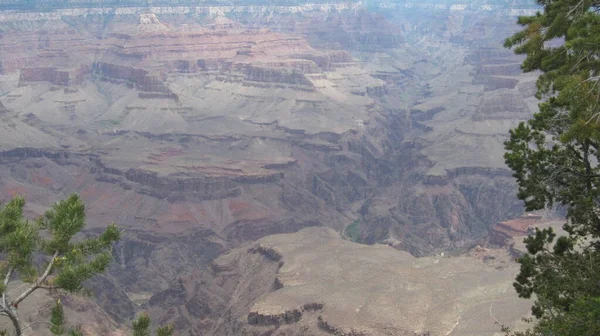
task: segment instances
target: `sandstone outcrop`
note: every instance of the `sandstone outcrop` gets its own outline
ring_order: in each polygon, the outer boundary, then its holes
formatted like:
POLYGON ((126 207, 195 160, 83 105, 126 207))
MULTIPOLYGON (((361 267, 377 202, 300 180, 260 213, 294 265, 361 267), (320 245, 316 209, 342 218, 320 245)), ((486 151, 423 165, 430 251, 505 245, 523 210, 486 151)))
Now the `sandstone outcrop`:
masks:
POLYGON ((54 85, 63 86, 74 86, 83 83, 85 75, 89 74, 89 70, 86 66, 81 66, 74 69, 60 69, 48 67, 49 68, 25 68, 21 69, 19 81, 19 86, 25 86, 29 84, 34 84, 40 82, 46 82, 54 85))
POLYGON ((543 218, 541 215, 527 214, 518 218, 497 223, 490 228, 490 243, 497 246, 505 246, 510 242, 512 238, 527 236, 534 230, 534 227, 542 223, 543 218))
POLYGON ((263 67, 251 66, 247 66, 244 72, 248 81, 259 82, 268 82, 312 86, 312 83, 303 75, 301 71, 297 71, 292 67, 292 71, 281 69, 263 67))
POLYGON ((137 69, 130 66, 121 65, 102 62, 98 62, 92 66, 96 72, 103 80, 112 81, 119 84, 123 84, 132 86, 141 91, 165 93, 171 93, 169 89, 163 83, 160 75, 156 76, 149 75, 148 71, 141 69, 137 69))

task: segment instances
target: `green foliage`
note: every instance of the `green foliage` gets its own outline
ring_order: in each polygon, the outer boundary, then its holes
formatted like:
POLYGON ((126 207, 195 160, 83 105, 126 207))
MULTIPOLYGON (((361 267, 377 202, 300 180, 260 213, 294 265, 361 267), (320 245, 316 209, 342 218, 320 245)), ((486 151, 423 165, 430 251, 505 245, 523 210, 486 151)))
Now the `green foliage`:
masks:
MULTIPOLYGON (((13 275, 18 274, 22 280, 31 284, 19 296, 9 297, 5 283, 0 281, 0 293, 2 297, 0 304, 0 313, 9 317, 14 326, 16 335, 22 335, 22 327, 18 319, 18 305, 37 289, 47 289, 62 290, 73 293, 79 293, 84 290, 83 284, 92 277, 105 271, 112 259, 111 247, 113 243, 120 239, 121 233, 113 223, 99 236, 82 239, 73 238, 85 228, 85 207, 80 197, 74 194, 65 199, 56 203, 37 221, 31 222, 23 218, 25 200, 17 196, 0 209, 0 253, 5 256, 0 262, 0 275, 9 286, 13 279, 13 275), (46 255, 47 263, 39 270, 34 264, 32 258, 41 254, 46 255)), ((59 299, 52 308, 49 329, 53 335, 65 335, 67 322, 62 304, 59 299)), ((138 336, 150 335, 151 323, 150 318, 144 312, 133 324, 133 335, 138 336)), ((174 326, 168 325, 156 329, 157 336, 172 336, 174 326)), ((68 335, 72 336, 84 336, 80 329, 70 329, 68 335)), ((0 331, 0 336, 7 335, 7 331, 0 331)))
MULTIPOLYGON (((1 299, 0 304, 0 313, 10 319, 15 329, 15 334, 21 335, 21 327, 18 317, 18 305, 35 291, 41 289, 63 290, 74 294, 84 291, 83 284, 94 276, 105 271, 112 258, 111 245, 119 239, 121 234, 113 223, 103 233, 96 237, 81 239, 73 239, 86 227, 85 205, 77 194, 73 194, 66 199, 58 202, 37 221, 28 221, 23 216, 25 201, 22 197, 15 197, 0 210, 0 276, 4 280, 0 286, 1 299), (17 274, 23 282, 31 284, 17 294, 8 295, 7 289, 17 274), (33 256, 46 258, 46 262, 40 269, 33 261, 33 256)), ((57 305, 52 311, 51 330, 56 336, 64 333, 64 318, 61 306, 57 305)))
MULTIPOLYGON (((64 335, 65 331, 66 322, 66 318, 64 315, 64 309, 59 299, 51 310, 50 330, 52 334, 57 336, 64 335)), ((68 334, 70 336, 83 336, 83 332, 79 329, 71 329, 68 334)))
MULTIPOLYGON (((33 255, 36 246, 40 240, 38 233, 37 227, 33 224, 23 219, 23 211, 25 204, 24 198, 16 197, 9 202, 0 213, 0 253, 5 254, 6 258, 0 275, 4 277, 11 267, 29 277, 34 276, 35 270, 31 268, 33 255)), ((0 289, 4 292, 4 284, 0 289)))
POLYGON ((109 225, 107 229, 98 237, 85 239, 77 242, 72 242, 73 237, 85 227, 85 208, 83 202, 76 193, 66 199, 58 202, 45 215, 39 222, 41 227, 49 232, 51 237, 40 244, 41 248, 46 254, 59 253, 54 266, 57 274, 52 284, 70 292, 80 292, 83 288, 83 283, 95 275, 103 273, 112 259, 111 247, 112 243, 120 239, 120 232, 114 224, 109 225))
POLYGON ((168 326, 160 327, 157 330, 157 336, 169 336, 173 335, 174 329, 175 328, 171 325, 166 325, 168 326))
POLYGON ((529 331, 513 335, 599 335, 600 321, 597 317, 600 313, 600 260, 599 256, 600 218, 600 30, 600 1, 580 0, 536 0, 544 9, 542 13, 529 17, 520 17, 518 22, 525 28, 505 41, 505 46, 527 56, 522 65, 524 71, 542 71, 537 81, 538 99, 543 99, 538 113, 529 121, 510 131, 510 140, 505 143, 505 161, 512 170, 519 186, 518 197, 523 200, 528 211, 559 205, 567 209, 567 222, 564 227, 569 236, 557 238, 551 229, 539 230, 525 241, 528 251, 519 261, 521 268, 514 284, 517 293, 524 298, 536 298, 531 311, 536 319, 534 327, 529 331))
POLYGON ((353 222, 353 223, 346 227, 345 231, 345 235, 353 242, 359 242, 361 237, 360 236, 360 220, 358 219, 353 222))
POLYGON ((138 317, 138 319, 133 322, 133 336, 150 336, 150 331, 151 321, 150 317, 147 314, 143 313, 138 317))
MULTIPOLYGON (((151 326, 151 320, 147 313, 142 313, 133 323, 133 336, 150 336, 151 334, 150 330, 151 326)), ((173 325, 169 325, 157 328, 157 336, 169 336, 173 335, 173 325)))
POLYGON ((548 334, 553 332, 558 335, 569 335, 592 336, 600 335, 600 325, 598 322, 600 319, 600 298, 596 297, 592 298, 588 297, 584 297, 577 300, 571 305, 569 314, 560 314, 554 319, 548 321, 548 324, 543 331, 543 333, 548 334))
POLYGON ((53 307, 51 312, 50 329, 53 335, 63 335, 65 331, 65 319, 63 307, 59 299, 53 307))

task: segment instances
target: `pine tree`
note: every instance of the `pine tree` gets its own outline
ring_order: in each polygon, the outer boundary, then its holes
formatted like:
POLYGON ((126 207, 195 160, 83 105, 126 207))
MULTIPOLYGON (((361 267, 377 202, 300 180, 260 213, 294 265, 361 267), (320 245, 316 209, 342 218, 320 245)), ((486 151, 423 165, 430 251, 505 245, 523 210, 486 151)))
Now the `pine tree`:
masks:
MULTIPOLYGON (((58 290, 70 293, 80 293, 84 291, 84 283, 89 279, 105 271, 112 258, 111 248, 113 243, 120 239, 121 233, 114 224, 109 225, 105 231, 97 237, 81 239, 73 239, 86 226, 85 206, 78 194, 73 194, 66 199, 58 202, 36 221, 30 221, 24 218, 25 200, 21 197, 15 197, 0 210, 0 276, 3 281, 0 285, 0 315, 9 318, 14 328, 14 334, 18 336, 24 335, 26 329, 19 317, 19 305, 37 290, 58 290), (25 288, 14 286, 19 279, 26 284, 25 288), (43 265, 35 261, 40 258, 44 259, 43 265)), ((58 312, 53 311, 54 332, 60 332, 60 322, 58 312)))
POLYGON ((600 219, 600 0, 536 0, 544 10, 533 16, 519 18, 518 23, 524 26, 522 30, 506 40, 505 47, 514 48, 516 53, 527 55, 521 67, 525 72, 541 71, 537 84, 537 98, 542 100, 539 110, 530 121, 510 131, 510 140, 505 143, 505 161, 512 170, 519 186, 518 197, 523 200, 528 211, 559 205, 567 210, 567 221, 564 228, 568 235, 557 238, 552 229, 539 230, 525 240, 528 253, 518 260, 522 267, 513 285, 521 298, 535 298, 532 311, 536 323, 529 331, 514 335, 572 335, 583 336, 600 335, 600 219))

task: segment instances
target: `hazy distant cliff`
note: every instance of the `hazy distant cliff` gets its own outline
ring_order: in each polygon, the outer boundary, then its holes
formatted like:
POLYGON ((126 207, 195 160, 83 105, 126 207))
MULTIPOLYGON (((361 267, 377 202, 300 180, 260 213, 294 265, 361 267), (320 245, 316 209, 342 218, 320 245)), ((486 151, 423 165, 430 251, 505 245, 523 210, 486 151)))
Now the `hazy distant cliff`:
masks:
POLYGON ((154 13, 201 13, 220 14, 233 11, 262 12, 266 11, 279 12, 298 12, 316 10, 336 10, 364 8, 369 7, 373 8, 420 9, 462 11, 466 10, 499 11, 505 10, 509 15, 529 15, 535 13, 536 8, 531 1, 521 0, 516 1, 498 0, 489 0, 467 1, 463 0, 445 1, 435 0, 423 2, 414 0, 378 1, 353 0, 349 1, 331 0, 311 0, 307 1, 281 0, 217 1, 165 0, 150 1, 146 0, 79 0, 31 0, 27 1, 17 0, 0 0, 0 10, 39 12, 57 12, 61 15, 70 16, 105 13, 124 14, 131 14, 149 10, 154 13))

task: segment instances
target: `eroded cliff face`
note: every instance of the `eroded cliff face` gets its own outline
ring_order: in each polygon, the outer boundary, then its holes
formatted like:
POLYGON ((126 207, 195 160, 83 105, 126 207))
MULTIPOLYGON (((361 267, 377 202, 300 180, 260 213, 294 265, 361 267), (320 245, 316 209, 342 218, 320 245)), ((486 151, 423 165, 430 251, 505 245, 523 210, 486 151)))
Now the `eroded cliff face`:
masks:
MULTIPOLYGON (((445 250, 464 249, 485 240, 489 225, 520 215, 522 205, 515 199, 512 179, 502 162, 502 144, 509 128, 535 111, 534 76, 519 74, 519 59, 501 48, 501 41, 517 28, 506 24, 519 7, 380 7, 368 9, 361 3, 290 4, 271 6, 192 6, 182 1, 169 6, 143 7, 115 7, 72 3, 64 8, 40 10, 12 8, 9 2, 0 2, 11 10, 0 11, 0 128, 4 135, 0 143, 0 194, 3 201, 16 193, 27 196, 32 217, 69 192, 79 192, 86 200, 91 231, 114 221, 127 231, 115 251, 116 262, 100 287, 109 285, 127 296, 103 297, 100 304, 118 325, 151 304, 157 317, 166 309, 173 315, 182 314, 175 326, 190 329, 194 314, 220 316, 227 305, 205 307, 200 296, 185 309, 168 308, 177 295, 188 298, 190 284, 173 285, 180 277, 204 270, 219 254, 243 243, 273 234, 294 232, 307 227, 327 226, 362 244, 383 243, 419 256, 445 250)), ((235 304, 243 311, 273 284, 248 284, 248 297, 235 304)), ((254 317, 255 324, 298 319, 296 310, 271 318, 254 317)), ((220 323, 192 328, 234 328, 237 322, 220 323)), ((232 301, 233 283, 217 295, 232 301)), ((322 328, 344 328, 325 321, 322 328)))

